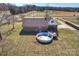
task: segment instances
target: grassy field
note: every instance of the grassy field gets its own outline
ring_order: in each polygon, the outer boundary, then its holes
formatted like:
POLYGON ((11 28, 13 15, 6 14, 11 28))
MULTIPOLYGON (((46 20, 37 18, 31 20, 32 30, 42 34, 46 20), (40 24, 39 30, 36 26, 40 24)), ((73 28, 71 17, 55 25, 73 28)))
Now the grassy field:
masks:
POLYGON ((35 36, 33 35, 19 35, 20 31, 21 33, 22 27, 22 23, 16 23, 15 26, 15 30, 13 31, 8 31, 10 30, 12 26, 10 25, 5 25, 0 27, 0 29, 5 37, 6 37, 6 40, 1 41, 0 44, 0 55, 79 55, 79 46, 78 48, 79 44, 79 33, 78 35, 79 31, 72 31, 68 29, 59 29, 59 35, 58 40, 54 40, 51 44, 45 45, 39 44, 36 40, 35 36))
POLYGON ((79 25, 79 17, 66 17, 68 18, 64 18, 64 19, 72 22, 78 25, 79 25))
POLYGON ((30 12, 22 14, 25 15, 27 17, 44 17, 45 16, 45 12, 37 11, 39 12, 35 11, 32 11, 30 12))

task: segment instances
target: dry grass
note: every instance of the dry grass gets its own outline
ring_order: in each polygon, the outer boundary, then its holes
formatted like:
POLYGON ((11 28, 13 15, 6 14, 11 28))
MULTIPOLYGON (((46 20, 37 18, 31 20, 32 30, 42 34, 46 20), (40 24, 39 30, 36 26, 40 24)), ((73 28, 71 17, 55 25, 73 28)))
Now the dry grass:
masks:
POLYGON ((72 16, 79 16, 79 12, 62 12, 62 11, 59 13, 50 14, 53 16, 62 16, 60 17, 67 16, 65 17, 69 16, 67 17, 72 16))
POLYGON ((78 25, 79 25, 79 17, 68 17, 64 18, 64 19, 72 22, 78 25))
POLYGON ((22 24, 21 23, 17 23, 15 26, 15 30, 13 31, 8 32, 8 34, 6 31, 10 29, 12 27, 8 25, 7 25, 0 27, 3 29, 7 29, 3 31, 5 31, 7 33, 3 33, 3 35, 7 36, 7 39, 4 41, 8 42, 0 46, 0 55, 79 55, 79 46, 78 48, 79 44, 79 37, 78 33, 79 31, 72 31, 68 29, 59 29, 59 38, 58 39, 60 40, 54 40, 51 44, 45 45, 39 44, 36 40, 34 35, 19 35, 19 34, 22 29, 22 24))
MULTIPOLYGON (((69 12, 61 11, 57 11, 49 10, 48 13, 50 16, 62 16, 60 17, 65 16, 79 16, 79 12, 69 12)), ((45 11, 40 12, 42 11, 32 11, 27 13, 21 14, 24 15, 27 17, 27 16, 30 17, 44 17, 46 13, 45 12, 45 11)))

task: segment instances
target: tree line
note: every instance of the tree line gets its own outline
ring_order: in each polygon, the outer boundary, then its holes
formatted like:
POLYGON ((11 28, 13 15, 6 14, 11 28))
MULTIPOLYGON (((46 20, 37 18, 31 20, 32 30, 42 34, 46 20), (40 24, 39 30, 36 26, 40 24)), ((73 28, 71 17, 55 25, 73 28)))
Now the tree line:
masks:
POLYGON ((77 7, 78 8, 70 7, 54 7, 46 6, 42 6, 30 5, 18 6, 10 4, 6 5, 8 6, 8 11, 9 9, 12 13, 13 14, 25 13, 31 11, 35 10, 38 11, 51 10, 62 11, 75 12, 79 12, 79 8, 77 7))
POLYGON ((2 10, 6 10, 4 11, 9 10, 13 13, 11 14, 15 14, 24 13, 35 10, 38 11, 50 10, 63 11, 75 12, 79 12, 79 7, 75 8, 76 7, 60 7, 48 6, 42 6, 30 5, 18 6, 12 4, 6 3, 0 3, 0 12, 2 10))

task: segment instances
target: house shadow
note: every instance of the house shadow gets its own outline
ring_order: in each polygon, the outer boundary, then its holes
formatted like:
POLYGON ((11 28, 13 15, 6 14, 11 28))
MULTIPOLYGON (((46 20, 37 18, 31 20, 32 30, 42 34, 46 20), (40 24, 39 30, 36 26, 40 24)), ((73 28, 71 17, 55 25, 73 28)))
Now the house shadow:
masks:
MULTIPOLYGON (((25 31, 22 29, 19 34, 20 35, 35 35, 40 32, 38 31, 25 31)), ((34 41, 35 44, 39 44, 39 43, 43 45, 45 45, 53 43, 54 40, 59 40, 57 38, 53 38, 53 40, 52 40, 48 43, 43 43, 39 42, 36 38, 36 41, 34 41)), ((44 32, 46 32, 45 30, 44 32)))
MULTIPOLYGON (((41 31, 26 31, 22 29, 19 34, 20 35, 35 35, 41 31)), ((46 32, 45 30, 44 32, 46 32)))
POLYGON ((22 29, 19 34, 20 35, 35 35, 40 31, 26 31, 22 29))

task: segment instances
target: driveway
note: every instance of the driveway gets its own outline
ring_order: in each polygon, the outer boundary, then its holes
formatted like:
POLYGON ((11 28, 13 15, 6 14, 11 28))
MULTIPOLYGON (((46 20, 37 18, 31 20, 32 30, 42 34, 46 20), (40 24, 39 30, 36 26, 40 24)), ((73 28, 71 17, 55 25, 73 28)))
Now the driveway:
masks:
POLYGON ((60 20, 56 20, 60 23, 62 24, 58 25, 58 27, 59 29, 64 28, 66 28, 67 30, 67 28, 71 30, 76 30, 76 29, 68 25, 62 21, 60 20))

